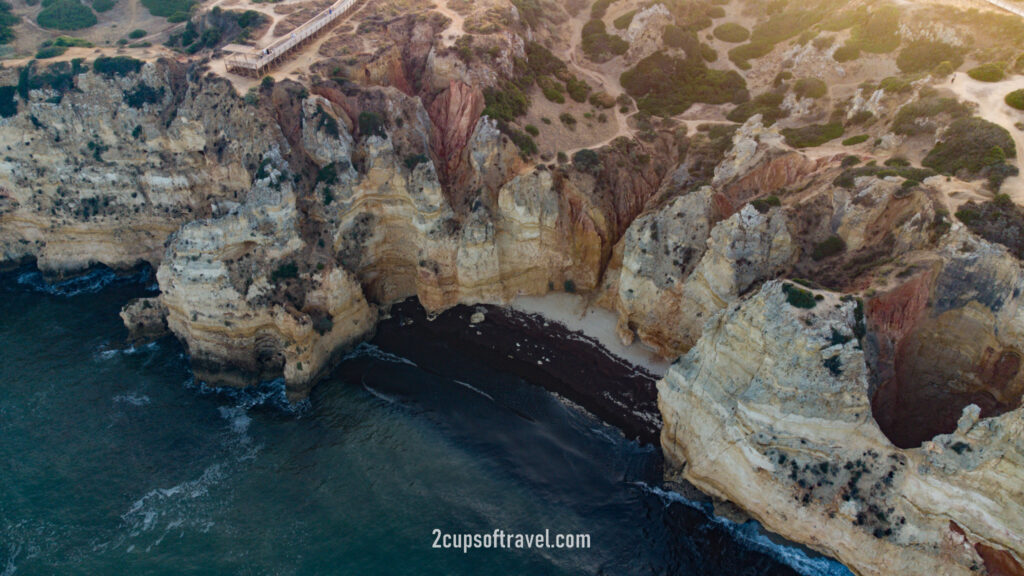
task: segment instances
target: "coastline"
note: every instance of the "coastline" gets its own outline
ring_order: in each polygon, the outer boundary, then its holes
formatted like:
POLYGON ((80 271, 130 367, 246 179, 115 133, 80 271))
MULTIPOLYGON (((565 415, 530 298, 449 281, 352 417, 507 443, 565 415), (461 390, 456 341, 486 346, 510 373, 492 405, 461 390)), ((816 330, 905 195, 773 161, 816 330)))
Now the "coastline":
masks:
POLYGON ((430 319, 414 297, 391 306, 390 315, 381 320, 371 342, 390 352, 404 356, 424 367, 439 366, 453 360, 441 352, 444 346, 465 352, 544 388, 575 404, 621 431, 626 438, 646 444, 659 445, 661 419, 657 404, 658 364, 651 362, 640 363, 642 351, 638 350, 626 359, 612 352, 605 342, 614 337, 614 326, 598 315, 586 314, 571 324, 573 308, 562 306, 566 302, 538 299, 505 307, 490 305, 456 306, 430 319), (540 315, 542 309, 550 315, 540 315))

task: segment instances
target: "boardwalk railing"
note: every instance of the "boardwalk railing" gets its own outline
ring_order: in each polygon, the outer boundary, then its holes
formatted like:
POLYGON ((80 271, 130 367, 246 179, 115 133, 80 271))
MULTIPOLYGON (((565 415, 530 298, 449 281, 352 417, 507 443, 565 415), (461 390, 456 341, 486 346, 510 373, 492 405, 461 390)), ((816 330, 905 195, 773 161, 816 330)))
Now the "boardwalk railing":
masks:
POLYGON ((985 0, 989 3, 993 5, 1015 14, 1019 16, 1024 17, 1024 10, 1018 5, 1014 5, 1010 3, 1003 0, 985 0))
POLYGON ((352 9, 359 0, 339 0, 332 5, 322 11, 285 36, 277 40, 263 49, 247 54, 234 54, 225 58, 227 71, 244 75, 261 76, 294 49, 315 36, 329 25, 352 9))

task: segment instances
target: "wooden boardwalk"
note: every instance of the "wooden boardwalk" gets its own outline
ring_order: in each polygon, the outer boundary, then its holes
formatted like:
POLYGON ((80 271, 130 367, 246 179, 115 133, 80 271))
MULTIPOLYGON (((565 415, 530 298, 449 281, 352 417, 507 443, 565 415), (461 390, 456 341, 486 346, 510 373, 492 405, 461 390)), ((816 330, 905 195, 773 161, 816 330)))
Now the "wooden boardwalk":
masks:
POLYGON ((988 3, 1019 16, 1024 17, 1024 9, 1017 5, 1012 4, 1003 0, 986 0, 988 3))
POLYGON ((225 62, 227 71, 246 76, 261 77, 286 58, 292 52, 317 36, 338 19, 350 12, 360 0, 337 0, 333 5, 322 11, 285 36, 266 47, 249 53, 240 53, 227 56, 225 62))

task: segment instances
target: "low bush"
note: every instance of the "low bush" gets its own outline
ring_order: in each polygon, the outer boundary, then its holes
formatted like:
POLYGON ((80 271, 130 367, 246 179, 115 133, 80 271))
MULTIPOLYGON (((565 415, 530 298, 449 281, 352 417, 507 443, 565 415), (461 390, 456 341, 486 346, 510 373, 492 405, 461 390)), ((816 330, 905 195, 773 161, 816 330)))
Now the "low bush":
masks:
POLYGON ((838 48, 834 51, 832 56, 835 61, 841 63, 849 62, 858 59, 860 56, 860 49, 856 46, 845 45, 838 48))
POLYGON ((581 32, 581 45, 588 58, 596 62, 605 61, 615 56, 625 54, 629 48, 629 43, 615 35, 607 34, 604 22, 600 20, 590 20, 584 26, 581 32))
POLYGON ((133 39, 139 39, 146 36, 148 34, 146 30, 140 29, 135 29, 128 34, 128 38, 133 39))
POLYGON ((495 119, 509 122, 526 113, 529 106, 529 100, 519 88, 511 84, 507 84, 497 88, 488 87, 484 89, 485 105, 483 114, 495 119))
POLYGON ((374 112, 361 112, 358 118, 359 133, 364 136, 369 136, 373 135, 381 137, 386 137, 385 124, 384 119, 378 114, 374 112))
POLYGON ((153 16, 163 17, 171 21, 183 21, 187 20, 192 7, 198 4, 198 0, 141 0, 141 2, 153 16))
POLYGON ((812 253, 812 258, 816 261, 831 257, 845 251, 846 247, 845 241, 839 236, 834 235, 821 242, 814 245, 812 253))
POLYGON ((815 147, 842 136, 844 131, 842 123, 829 123, 827 124, 819 124, 809 125, 797 128, 790 128, 782 130, 782 134, 789 145, 798 148, 815 147))
POLYGON ((731 43, 739 43, 746 42, 750 37, 750 33, 748 29, 739 24, 732 22, 727 22, 716 27, 713 32, 714 36, 720 40, 731 43))
POLYGON ((908 74, 929 72, 935 69, 944 62, 948 62, 954 70, 964 63, 963 49, 942 42, 927 40, 917 40, 906 45, 900 52, 897 58, 897 65, 901 71, 908 74))
POLYGON ((113 57, 100 57, 95 60, 93 64, 93 69, 95 73, 103 75, 107 77, 124 76, 131 73, 137 73, 141 68, 144 62, 127 56, 115 56, 113 57))
POLYGON ((770 126, 780 119, 788 116, 788 112, 780 107, 785 97, 782 93, 775 91, 770 91, 761 94, 749 101, 739 105, 727 114, 727 119, 741 124, 756 114, 762 114, 762 125, 770 126))
POLYGON ((92 0, 92 4, 93 8, 96 12, 105 12, 113 9, 116 4, 116 0, 92 0))
POLYGON ((1019 110, 1024 110, 1024 89, 1018 89, 1006 95, 1005 102, 1012 107, 1019 110))
POLYGON ((851 146, 855 145, 860 144, 868 140, 870 136, 866 134, 863 134, 855 136, 846 139, 841 142, 845 146, 851 146))
POLYGON ((622 74, 621 83, 629 95, 636 99, 638 109, 653 115, 668 117, 684 112, 694 103, 722 104, 731 102, 737 92, 747 89, 743 78, 734 71, 709 70, 702 60, 691 58, 681 59, 667 55, 663 52, 656 52, 622 74))
POLYGON ((821 80, 817 78, 802 78, 795 83, 793 87, 793 92, 798 96, 802 98, 809 98, 818 99, 827 95, 828 89, 825 83, 821 80))
POLYGON ((797 286, 793 284, 784 283, 782 289, 786 296, 787 303, 796 308, 811 309, 815 307, 817 303, 813 293, 797 286))
POLYGON ((1005 75, 1005 65, 1001 63, 989 63, 973 68, 968 71, 968 75, 975 80, 986 82, 998 82, 1004 79, 1005 75))
POLYGON ((11 117, 17 114, 18 104, 15 95, 17 90, 17 86, 0 86, 0 117, 6 118, 11 117))
POLYGON ((11 13, 12 7, 7 1, 0 0, 0 45, 8 44, 14 40, 15 36, 13 29, 14 26, 19 23, 21 18, 11 13))
POLYGON ((37 22, 42 28, 61 30, 77 30, 91 27, 97 23, 96 15, 91 9, 77 0, 54 0, 37 15, 37 22))
POLYGON ((632 10, 620 16, 613 21, 614 27, 619 30, 624 30, 628 28, 633 20, 638 10, 632 10))
POLYGON ((972 176, 982 175, 988 168, 1004 163, 998 157, 1015 156, 1016 152, 1013 138, 1005 128, 978 117, 956 119, 943 134, 941 139, 922 161, 922 165, 944 174, 955 175, 962 171, 972 176))

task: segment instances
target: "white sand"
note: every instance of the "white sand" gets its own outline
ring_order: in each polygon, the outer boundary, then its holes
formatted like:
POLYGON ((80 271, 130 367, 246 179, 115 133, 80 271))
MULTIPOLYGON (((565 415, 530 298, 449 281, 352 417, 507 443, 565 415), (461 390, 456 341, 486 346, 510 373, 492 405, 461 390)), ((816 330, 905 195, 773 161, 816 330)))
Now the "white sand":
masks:
POLYGON ((597 341, 611 354, 633 365, 642 367, 656 376, 660 377, 664 375, 671 363, 661 357, 638 341, 628 346, 623 344, 616 334, 617 317, 612 311, 588 306, 582 297, 570 294, 553 293, 542 297, 519 297, 512 302, 511 308, 524 313, 538 314, 551 321, 559 323, 572 330, 578 331, 597 341))

